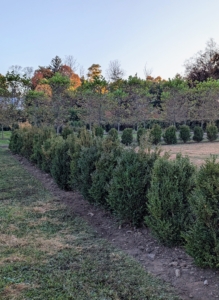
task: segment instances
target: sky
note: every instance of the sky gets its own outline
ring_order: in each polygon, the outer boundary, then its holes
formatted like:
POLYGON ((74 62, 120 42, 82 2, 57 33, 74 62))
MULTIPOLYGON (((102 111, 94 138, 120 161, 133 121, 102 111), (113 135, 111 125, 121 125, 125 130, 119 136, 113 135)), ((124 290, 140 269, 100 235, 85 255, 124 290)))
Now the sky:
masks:
POLYGON ((64 60, 66 55, 72 55, 84 69, 86 74, 89 67, 94 63, 100 64, 104 77, 110 61, 118 60, 125 71, 126 76, 137 74, 140 78, 144 78, 144 67, 146 63, 148 69, 152 69, 152 77, 160 76, 165 79, 172 78, 178 73, 184 74, 184 62, 200 50, 204 50, 207 41, 212 37, 219 44, 219 20, 218 16, 219 6, 218 0, 121 0, 39 0, 35 1, 27 0, 0 0, 0 9, 1 13, 0 24, 1 31, 0 36, 0 73, 5 75, 11 65, 19 65, 23 67, 31 66, 35 69, 39 66, 48 66, 53 58, 57 55, 64 60))

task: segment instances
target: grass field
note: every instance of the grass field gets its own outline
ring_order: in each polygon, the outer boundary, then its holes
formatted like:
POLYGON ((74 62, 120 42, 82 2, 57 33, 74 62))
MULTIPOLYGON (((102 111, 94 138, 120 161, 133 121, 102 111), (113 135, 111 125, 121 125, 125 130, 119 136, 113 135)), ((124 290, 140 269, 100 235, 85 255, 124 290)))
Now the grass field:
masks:
POLYGON ((201 143, 180 144, 172 145, 162 145, 161 148, 163 152, 169 152, 171 156, 171 158, 175 158, 177 153, 182 153, 182 155, 188 155, 190 159, 195 165, 199 166, 203 164, 204 162, 211 154, 216 155, 219 157, 219 142, 203 142, 201 143))
POLYGON ((0 145, 8 145, 9 143, 10 138, 11 134, 11 131, 4 131, 3 134, 3 140, 2 137, 2 132, 0 132, 0 145))
POLYGON ((139 264, 116 249, 104 240, 99 238, 81 219, 69 213, 59 200, 54 198, 36 179, 32 178, 12 156, 8 150, 0 147, 0 299, 52 299, 56 300, 63 299, 87 299, 133 299, 138 300, 155 299, 179 299, 174 296, 169 288, 145 272, 139 264))

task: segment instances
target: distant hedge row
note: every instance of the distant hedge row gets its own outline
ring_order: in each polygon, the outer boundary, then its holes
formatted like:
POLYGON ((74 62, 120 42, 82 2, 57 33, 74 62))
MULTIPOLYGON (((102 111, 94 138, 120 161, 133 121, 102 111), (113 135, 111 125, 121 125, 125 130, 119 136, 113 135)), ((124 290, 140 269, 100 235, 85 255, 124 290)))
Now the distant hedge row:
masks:
MULTIPOLYGON (((219 164, 214 156, 208 159, 198 171, 191 163, 188 157, 177 156, 175 160, 169 160, 167 155, 161 157, 159 149, 141 149, 137 152, 132 148, 127 149, 119 142, 117 132, 112 128, 106 138, 102 138, 102 133, 98 129, 92 134, 85 129, 81 129, 77 135, 67 128, 58 137, 53 129, 47 128, 42 129, 36 128, 13 130, 9 147, 13 153, 21 154, 46 172, 50 173, 60 187, 67 190, 79 190, 88 201, 102 206, 109 210, 123 222, 128 222, 135 226, 147 225, 155 236, 164 244, 169 246, 178 245, 183 245, 188 253, 194 257, 196 263, 201 266, 219 267, 219 164)), ((159 126, 153 130, 157 137, 160 133, 159 126)))
MULTIPOLYGON (((163 136, 163 141, 167 144, 177 144, 177 133, 176 135, 177 130, 175 126, 168 126, 163 133, 161 128, 159 124, 154 124, 152 128, 147 130, 143 128, 139 128, 137 132, 137 142, 140 146, 141 139, 144 135, 148 133, 148 139, 152 144, 156 145, 160 143, 163 136)), ((190 127, 186 125, 182 125, 179 129, 179 139, 185 143, 192 139, 196 142, 201 142, 204 136, 204 132, 202 128, 198 126, 195 126, 193 131, 194 133, 192 137, 191 134, 190 127)), ((218 129, 216 125, 212 123, 209 123, 206 128, 207 139, 211 142, 216 140, 218 137, 218 129)), ((126 145, 130 145, 133 141, 133 132, 131 128, 126 128, 122 133, 121 142, 126 145)))

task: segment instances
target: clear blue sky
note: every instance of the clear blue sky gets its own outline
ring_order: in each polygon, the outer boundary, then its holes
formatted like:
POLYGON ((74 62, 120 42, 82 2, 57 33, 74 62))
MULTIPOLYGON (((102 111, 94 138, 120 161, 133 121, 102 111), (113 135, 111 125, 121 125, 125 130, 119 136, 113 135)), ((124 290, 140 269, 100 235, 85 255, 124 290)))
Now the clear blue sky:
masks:
POLYGON ((184 61, 200 50, 204 49, 206 41, 212 38, 218 43, 219 21, 218 15, 219 9, 219 0, 213 0, 121 0, 40 0, 36 1, 28 0, 0 0, 1 8, 0 26, 1 30, 0 39, 0 73, 5 74, 11 65, 31 66, 35 68, 49 65, 51 59, 57 55, 63 58, 67 55, 73 55, 85 70, 94 63, 100 63, 104 76, 110 60, 118 59, 127 75, 137 75, 143 77, 143 69, 146 62, 148 66, 153 69, 153 76, 160 76, 164 78, 172 77, 178 72, 182 74, 184 61))

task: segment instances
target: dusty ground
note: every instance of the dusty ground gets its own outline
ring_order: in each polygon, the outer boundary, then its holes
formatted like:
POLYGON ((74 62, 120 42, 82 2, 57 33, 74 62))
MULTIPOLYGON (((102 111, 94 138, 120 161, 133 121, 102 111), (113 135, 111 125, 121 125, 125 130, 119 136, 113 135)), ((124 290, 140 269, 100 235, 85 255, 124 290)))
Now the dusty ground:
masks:
POLYGON ((209 143, 211 142, 207 142, 203 143, 194 143, 171 145, 162 145, 161 147, 162 151, 170 152, 171 158, 175 158, 176 154, 180 152, 184 155, 188 155, 193 163, 198 166, 199 166, 204 163, 205 159, 209 157, 211 154, 218 155, 219 157, 219 142, 215 142, 209 143))
MULTIPOLYGON (((39 170, 25 159, 16 155, 15 158, 34 176, 43 183, 43 185, 68 206, 69 210, 69 214, 73 213, 81 217, 89 223, 101 236, 109 241, 115 246, 132 256, 142 264, 148 272, 165 281, 170 283, 175 289, 182 299, 186 299, 209 300, 219 298, 219 270, 202 269, 195 266, 192 258, 187 255, 182 248, 168 248, 160 245, 158 241, 152 237, 148 229, 144 228, 139 229, 131 228, 127 223, 120 227, 116 219, 107 212, 99 208, 92 205, 85 201, 79 193, 67 192, 60 190, 49 175, 39 170)), ((194 160, 201 162, 210 153, 219 153, 219 143, 196 144, 172 146, 163 146, 166 151, 171 149, 173 154, 182 150, 183 154, 192 155, 194 160)))

